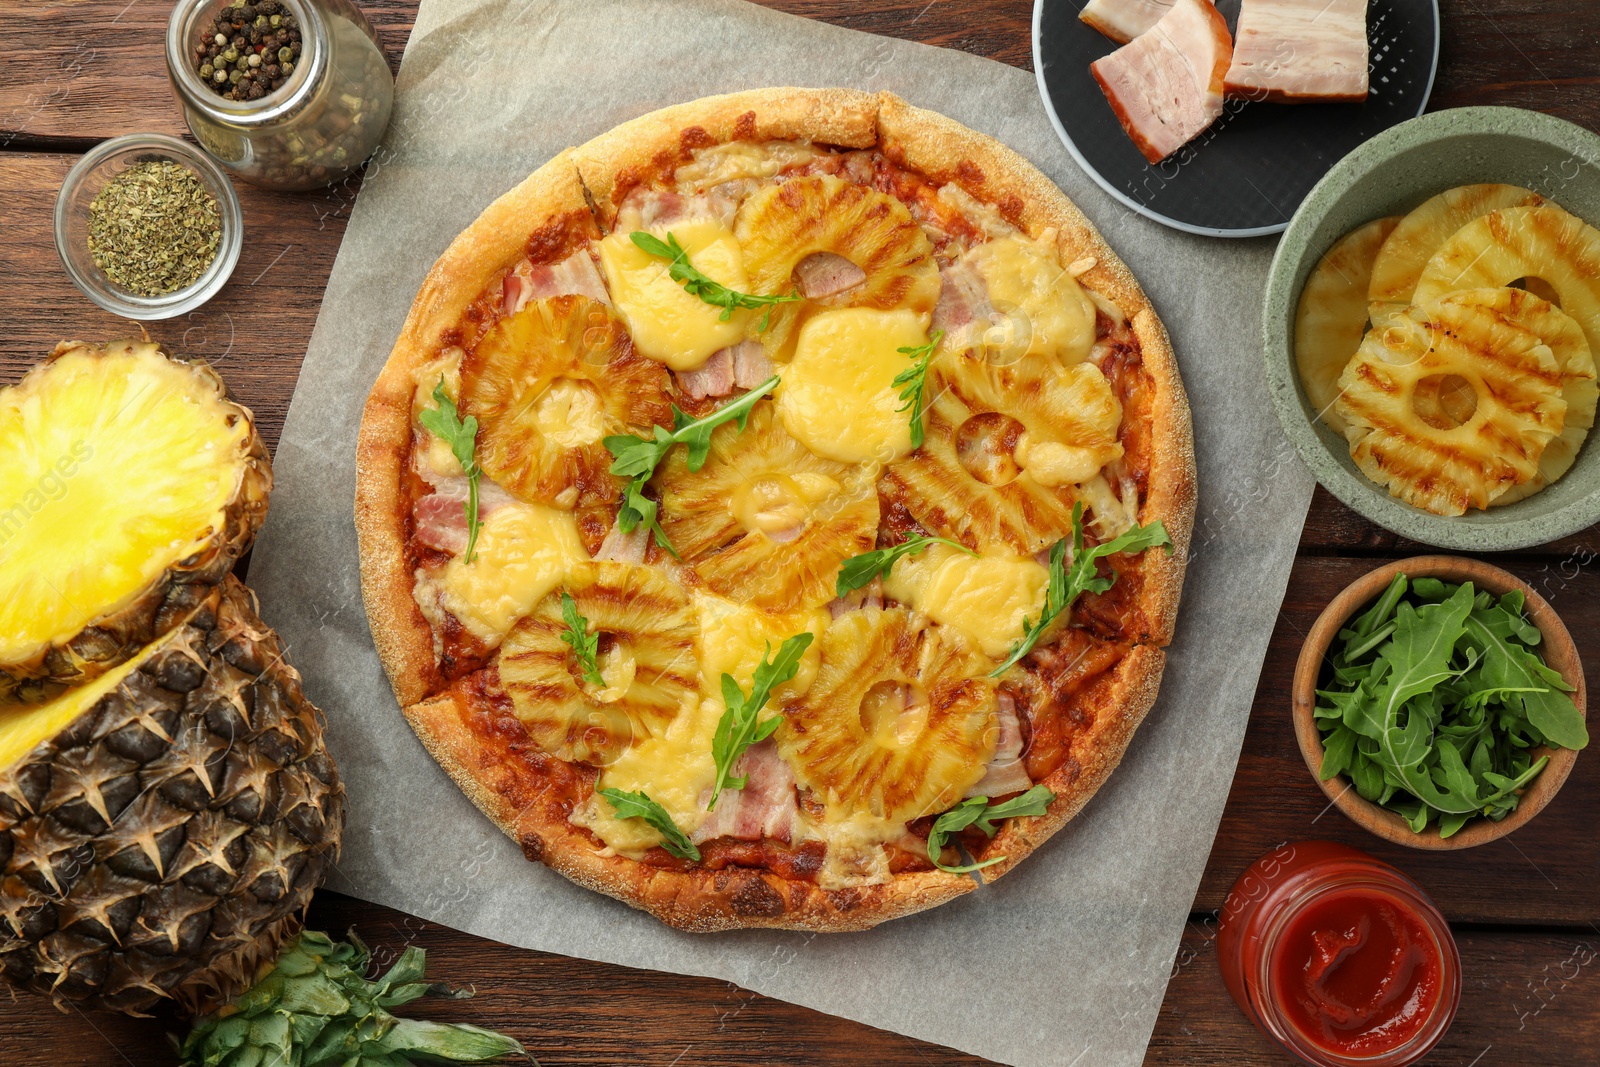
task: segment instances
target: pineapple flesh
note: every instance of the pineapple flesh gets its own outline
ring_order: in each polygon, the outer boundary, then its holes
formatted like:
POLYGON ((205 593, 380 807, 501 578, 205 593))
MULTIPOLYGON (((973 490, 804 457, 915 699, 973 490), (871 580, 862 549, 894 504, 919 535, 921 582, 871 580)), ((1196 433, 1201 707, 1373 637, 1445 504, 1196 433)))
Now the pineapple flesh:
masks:
POLYGON ((865 816, 896 824, 945 811, 957 803, 983 775, 996 743, 996 689, 987 675, 988 662, 939 626, 921 626, 914 614, 898 607, 851 611, 833 623, 822 637, 820 670, 802 698, 787 705, 775 735, 780 752, 794 770, 798 781, 828 808, 830 822, 865 816))
POLYGON ((885 193, 829 175, 796 178, 759 188, 742 202, 734 223, 752 293, 768 295, 789 293, 796 290, 795 269, 809 255, 832 254, 850 261, 866 275, 863 282, 836 294, 772 307, 769 328, 760 335, 769 358, 787 360, 800 324, 811 311, 829 307, 860 307, 878 309, 910 309, 929 322, 940 291, 940 277, 931 242, 903 203, 885 193))
POLYGON ((0 390, 0 699, 41 702, 126 660, 151 641, 217 584, 249 546, 266 513, 272 479, 269 459, 248 410, 232 402, 221 380, 207 366, 176 361, 149 341, 120 341, 101 347, 66 342, 15 386, 0 390))
POLYGON ((710 454, 702 470, 690 472, 684 449, 672 453, 659 476, 662 526, 679 555, 712 590, 731 599, 774 611, 796 611, 819 606, 834 598, 835 578, 844 560, 873 548, 880 516, 873 468, 837 462, 814 455, 785 431, 771 403, 762 401, 752 410, 745 430, 730 422, 713 431, 710 454))
POLYGON ((1535 479, 1546 445, 1563 431, 1567 412, 1562 367, 1541 332, 1556 336, 1560 313, 1527 291, 1504 289, 1451 294, 1425 307, 1415 307, 1370 332, 1340 380, 1339 412, 1349 425, 1352 458, 1366 475, 1406 502, 1439 515, 1462 515, 1468 507, 1484 508, 1511 489, 1535 479))
POLYGON ((886 498, 904 505, 924 528, 985 551, 1003 547, 1030 556, 1070 533, 1073 501, 1080 498, 1092 510, 1094 501, 1076 489, 1123 455, 1117 436, 1123 410, 1097 366, 1086 361, 1064 369, 1049 361, 1033 360, 1002 368, 963 354, 945 354, 930 367, 925 443, 917 452, 889 466, 880 483, 886 498))
POLYGON ((1373 323, 1377 323, 1421 300, 1415 296, 1417 285, 1432 258, 1451 237, 1474 220, 1504 208, 1543 205, 1544 199, 1529 189, 1505 184, 1476 184, 1451 189, 1431 198, 1403 218, 1384 242, 1372 265, 1368 293, 1373 323))
POLYGON ((562 296, 531 302, 515 315, 499 321, 461 362, 461 408, 479 421, 477 459, 485 472, 508 491, 528 502, 573 508, 584 497, 615 498, 617 481, 606 472, 612 460, 602 443, 603 436, 671 422, 665 367, 636 353, 623 325, 603 303, 579 296, 562 296))
POLYGON ((1361 343, 1369 324, 1369 285, 1376 256, 1400 221, 1398 216, 1372 221, 1340 239, 1318 262, 1300 295, 1295 322, 1294 346, 1297 371, 1305 394, 1317 417, 1341 434, 1346 427, 1334 409, 1339 377, 1361 343))
POLYGON ((250 591, 228 576, 160 640, 127 661, 48 703, 0 711, 0 974, 14 986, 53 996, 57 1004, 142 1013, 170 998, 194 1013, 244 991, 298 927, 298 918, 337 853, 345 799, 335 765, 323 746, 321 714, 305 697, 279 639, 258 619, 250 591))
POLYGON ((684 590, 657 568, 634 564, 602 561, 578 565, 569 572, 564 588, 587 623, 588 633, 600 635, 598 663, 604 687, 587 680, 571 645, 561 639, 568 628, 563 618, 561 590, 551 593, 504 638, 498 660, 499 682, 534 742, 559 759, 605 766, 638 741, 661 736, 685 707, 698 701, 697 617, 684 590))
POLYGON ((1481 217, 1461 228, 1437 251, 1418 281, 1413 302, 1423 306, 1459 290, 1504 287, 1523 280, 1531 287, 1534 279, 1546 283, 1558 298, 1560 308, 1580 324, 1592 351, 1600 349, 1600 231, 1555 205, 1501 209, 1481 217))

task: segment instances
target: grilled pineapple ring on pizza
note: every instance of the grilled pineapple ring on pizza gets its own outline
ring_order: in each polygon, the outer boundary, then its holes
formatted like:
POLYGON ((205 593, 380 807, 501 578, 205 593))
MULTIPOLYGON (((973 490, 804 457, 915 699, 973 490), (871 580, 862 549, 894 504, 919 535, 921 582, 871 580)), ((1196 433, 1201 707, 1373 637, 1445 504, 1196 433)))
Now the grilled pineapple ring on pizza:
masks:
POLYGON ((1194 496, 1186 402, 1164 331, 1131 277, 1076 209, 1028 163, 985 137, 887 95, 785 88, 714 98, 648 115, 554 160, 486 211, 434 267, 363 417, 357 516, 371 630, 408 722, 468 795, 534 859, 683 928, 859 929, 951 899, 976 883, 950 870, 960 848, 1006 871, 1069 819, 1109 775, 1155 695, 1173 625, 1194 496), (1085 595, 1045 626, 1051 546, 1073 535, 1075 505, 1091 544, 1159 519, 1177 550, 1114 554, 1099 565, 1112 591, 1085 595), (976 795, 998 800, 1033 790, 1043 813, 1000 820, 993 840, 974 830, 930 857, 926 838, 938 817, 976 795), (1027 634, 1036 642, 1014 665, 996 670, 1027 634), (1005 345, 988 336, 1000 322, 1018 328, 1005 345), (875 555, 932 536, 918 552, 875 555))

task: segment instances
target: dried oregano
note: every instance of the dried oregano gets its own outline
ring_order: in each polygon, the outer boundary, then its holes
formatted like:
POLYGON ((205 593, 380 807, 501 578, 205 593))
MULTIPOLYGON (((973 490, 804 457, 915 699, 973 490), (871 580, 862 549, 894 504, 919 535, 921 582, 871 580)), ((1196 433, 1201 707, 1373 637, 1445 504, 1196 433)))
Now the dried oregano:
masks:
POLYGON ((161 160, 136 163, 109 181, 90 206, 88 246, 94 263, 117 288, 139 296, 152 297, 173 293, 197 282, 215 258, 220 243, 221 223, 219 204, 193 170, 176 162, 161 160))

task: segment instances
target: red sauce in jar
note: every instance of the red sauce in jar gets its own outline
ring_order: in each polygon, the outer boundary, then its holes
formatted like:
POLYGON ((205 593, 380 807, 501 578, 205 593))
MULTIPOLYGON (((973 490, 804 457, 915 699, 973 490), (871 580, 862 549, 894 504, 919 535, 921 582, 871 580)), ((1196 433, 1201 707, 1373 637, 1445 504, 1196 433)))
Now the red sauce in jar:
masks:
POLYGON ((1459 959, 1448 925, 1420 887, 1396 869, 1354 849, 1328 842, 1312 841, 1283 846, 1254 863, 1236 883, 1224 909, 1218 936, 1218 957, 1227 987, 1242 1010, 1262 1031, 1307 1062, 1322 1067, 1404 1067, 1422 1058, 1448 1030, 1461 992, 1459 959))
POLYGON ((1286 1018, 1297 1030, 1325 1049, 1340 1053, 1370 1055, 1393 1051, 1413 1038, 1438 1006, 1442 962, 1438 946, 1410 906, 1381 891, 1363 888, 1327 893, 1297 912, 1280 936, 1271 966, 1275 994, 1286 1018))

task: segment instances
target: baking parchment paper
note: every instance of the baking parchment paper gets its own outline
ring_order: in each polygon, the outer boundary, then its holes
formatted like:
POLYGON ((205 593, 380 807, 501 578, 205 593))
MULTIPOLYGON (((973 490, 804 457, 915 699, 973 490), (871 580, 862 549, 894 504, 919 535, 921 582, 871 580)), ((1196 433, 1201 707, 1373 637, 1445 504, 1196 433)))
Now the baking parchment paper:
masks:
POLYGON ((424 0, 401 68, 393 124, 361 190, 329 282, 276 458, 277 491, 250 570, 267 621, 281 632, 314 700, 327 711, 330 742, 351 797, 344 852, 330 888, 513 945, 645 968, 701 975, 1018 1066, 1113 1067, 1141 1062, 1231 781, 1261 665, 1314 484, 1282 437, 1267 397, 1256 337, 1270 241, 1224 242, 1169 231, 1116 205, 1077 169, 1053 133, 1029 73, 971 55, 849 31, 730 0, 533 0, 424 0), (1079 817, 1012 874, 940 908, 860 934, 684 934, 531 863, 476 810, 426 754, 400 715, 372 646, 361 601, 352 506, 360 409, 431 262, 486 205, 556 153, 648 110, 714 93, 771 85, 841 86, 890 90, 996 137, 1031 159, 1085 211, 1140 279, 1172 335, 1195 414, 1201 497, 1181 619, 1160 698, 1117 772, 1079 817))

